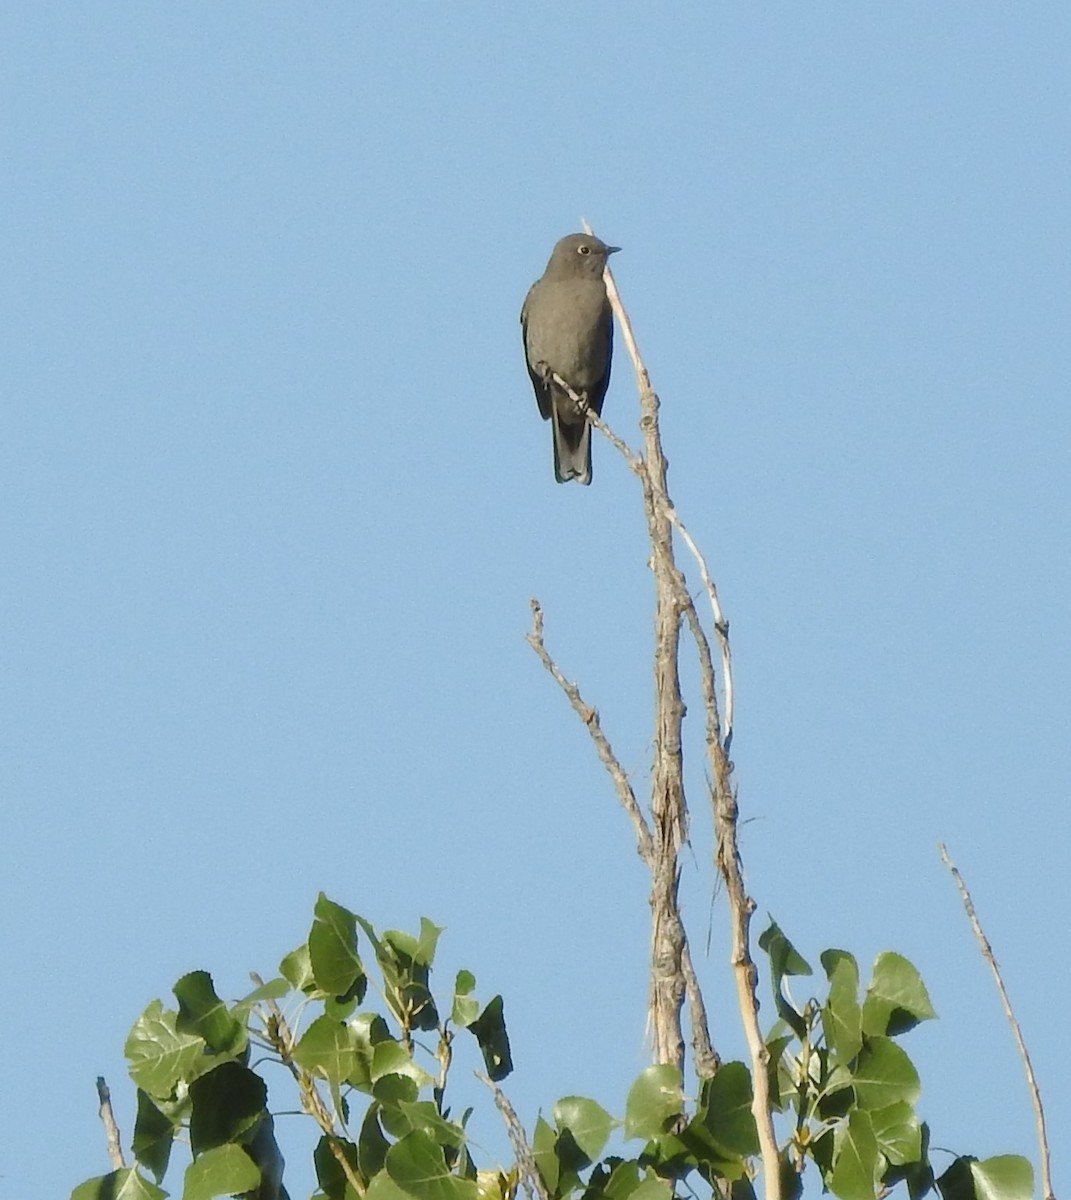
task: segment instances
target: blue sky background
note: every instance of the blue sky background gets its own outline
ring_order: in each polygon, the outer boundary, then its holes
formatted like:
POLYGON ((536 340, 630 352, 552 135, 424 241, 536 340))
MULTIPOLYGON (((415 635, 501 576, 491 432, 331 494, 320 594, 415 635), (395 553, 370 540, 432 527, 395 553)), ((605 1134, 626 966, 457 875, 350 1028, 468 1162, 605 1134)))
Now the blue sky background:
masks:
MULTIPOLYGON (((592 488, 558 487, 521 356, 517 311, 555 240, 586 218, 618 246, 614 269, 662 402, 673 497, 708 555, 732 623, 738 702, 735 752, 750 889, 816 966, 820 949, 900 950, 919 965, 942 1020, 910 1035, 936 1144, 958 1152, 1036 1154, 1028 1097, 1010 1035, 935 843, 945 839, 972 886, 1034 1055, 1056 1143, 1071 1125, 1064 1019, 1069 933, 1071 300, 1071 9, 1064 3, 735 4, 148 4, 9 5, 0 30, 3 358, 0 454, 0 792, 4 853, 0 1197, 58 1196, 107 1166, 92 1081, 108 1076, 125 1135, 133 1122, 121 1045, 135 1015, 185 971, 202 966, 234 997, 305 935, 318 889, 386 926, 444 925, 442 987, 466 965, 485 996, 503 992, 517 1067, 509 1089, 523 1118, 576 1091, 621 1112, 626 1085, 645 1063, 646 883, 624 818, 579 724, 524 642, 532 594, 545 604, 548 644, 591 701, 640 788, 649 762, 649 589, 639 496, 624 465, 598 443, 592 488)), ((721 1052, 743 1053, 726 980, 725 900, 712 900, 700 766, 693 795, 696 859, 684 889, 721 1052)), ((604 415, 634 440, 638 405, 621 353, 604 415)), ((312 1190, 297 1119, 285 1119, 292 1194, 312 1190)), ((506 1153, 494 1115, 475 1125, 488 1153, 506 1153)), ((1057 1149, 1056 1192, 1071 1187, 1067 1153, 1057 1149)))

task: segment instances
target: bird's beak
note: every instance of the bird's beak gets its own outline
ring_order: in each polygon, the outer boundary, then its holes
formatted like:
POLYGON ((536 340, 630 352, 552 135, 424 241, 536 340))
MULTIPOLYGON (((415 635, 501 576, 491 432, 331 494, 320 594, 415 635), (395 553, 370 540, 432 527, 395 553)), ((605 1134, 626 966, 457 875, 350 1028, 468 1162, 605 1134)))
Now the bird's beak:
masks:
POLYGON ((620 251, 621 248, 616 246, 608 246, 606 250, 607 255, 609 255, 620 251))

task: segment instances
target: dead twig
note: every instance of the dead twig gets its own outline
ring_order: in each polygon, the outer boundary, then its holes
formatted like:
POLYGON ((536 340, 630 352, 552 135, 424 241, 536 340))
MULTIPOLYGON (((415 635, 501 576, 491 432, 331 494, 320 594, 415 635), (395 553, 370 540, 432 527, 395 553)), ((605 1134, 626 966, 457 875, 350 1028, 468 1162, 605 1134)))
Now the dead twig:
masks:
POLYGON ((517 1164, 520 1169, 521 1181, 530 1200, 551 1200, 550 1195, 540 1174, 523 1128, 508 1098, 500 1088, 485 1074, 477 1072, 476 1077, 492 1091, 495 1103, 504 1121, 517 1164))
POLYGON ((533 598, 530 602, 533 619, 532 628, 526 639, 544 666, 567 697, 571 705, 587 729, 596 749, 596 753, 613 780, 620 802, 633 822, 639 856, 649 865, 653 862, 654 852, 650 831, 627 775, 613 751, 601 727, 598 711, 584 701, 576 684, 567 680, 545 647, 543 614, 539 601, 533 598))
POLYGON ((1004 1012, 1012 1031, 1024 1069, 1034 1111, 1041 1166, 1043 1200, 1055 1200, 1050 1168, 1050 1155, 1044 1110, 1036 1077, 1022 1031, 1014 1012, 994 952, 978 918, 970 893, 960 872, 951 859, 944 844, 939 842, 939 851, 943 862, 953 877, 983 957, 988 964, 995 980, 1004 1012))
POLYGON ((96 1078, 96 1086, 99 1102, 99 1114, 105 1130, 108 1156, 113 1170, 125 1169, 125 1162, 122 1150, 120 1133, 113 1112, 110 1096, 110 1091, 103 1076, 96 1078))

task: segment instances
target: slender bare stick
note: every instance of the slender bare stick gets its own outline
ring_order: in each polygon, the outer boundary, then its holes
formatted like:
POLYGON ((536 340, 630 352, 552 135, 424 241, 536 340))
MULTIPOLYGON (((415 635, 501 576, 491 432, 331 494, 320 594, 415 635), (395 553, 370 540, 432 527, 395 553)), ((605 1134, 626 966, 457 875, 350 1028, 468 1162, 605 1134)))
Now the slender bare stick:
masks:
POLYGON ((939 842, 940 856, 956 883, 966 912, 981 951, 994 977, 1006 1018, 1010 1024, 1024 1069, 1034 1110, 1041 1165, 1043 1200, 1055 1200, 1050 1169, 1050 1154, 1043 1105, 1036 1077, 1021 1028, 1015 1016, 994 952, 977 916, 971 896, 961 874, 950 857, 944 844, 939 842))
POLYGON ((729 751, 732 738, 734 707, 732 663, 729 636, 729 625, 721 609, 716 587, 711 577, 704 557, 671 504, 667 509, 667 516, 697 562, 702 580, 708 595, 713 617, 713 624, 721 655, 722 665, 723 705, 721 711, 721 733, 725 750, 729 751))
POLYGON ((126 1166, 122 1150, 120 1133, 114 1117, 110 1096, 110 1091, 103 1076, 99 1076, 96 1080, 96 1086, 99 1102, 99 1114, 105 1130, 108 1156, 113 1170, 121 1170, 126 1166))
POLYGON ((521 1180, 529 1197, 537 1197, 541 1200, 550 1200, 550 1196, 537 1167, 523 1128, 507 1096, 487 1075, 477 1072, 476 1077, 492 1091, 496 1105, 505 1123, 517 1164, 521 1171, 521 1180))
POLYGON ((564 693, 591 736, 599 758, 612 778, 620 801, 632 821, 635 831, 639 856, 649 865, 655 860, 651 834, 627 775, 613 751, 601 727, 597 710, 584 702, 577 685, 567 680, 545 647, 542 608, 535 598, 530 601, 533 617, 532 631, 525 638, 544 666, 564 693))
POLYGON ((718 1070, 721 1061, 711 1042, 704 999, 690 954, 689 944, 686 939, 682 947, 681 962, 689 1010, 689 1020, 693 1056, 696 1072, 700 1079, 708 1078, 718 1070))
POLYGON ((600 431, 622 455, 632 470, 642 476, 644 468, 643 460, 631 450, 625 441, 621 438, 589 407, 585 396, 576 392, 564 378, 553 371, 550 376, 553 382, 563 389, 580 411, 584 413, 588 421, 600 431))

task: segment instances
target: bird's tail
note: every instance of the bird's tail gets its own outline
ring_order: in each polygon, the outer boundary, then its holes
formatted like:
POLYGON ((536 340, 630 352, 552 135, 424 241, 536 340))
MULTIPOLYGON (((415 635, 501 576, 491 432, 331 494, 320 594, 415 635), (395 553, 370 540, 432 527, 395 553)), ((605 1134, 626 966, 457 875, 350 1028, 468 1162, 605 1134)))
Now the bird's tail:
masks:
POLYGON ((574 480, 584 485, 590 485, 592 477, 591 446, 590 440, 591 426, 586 420, 574 424, 561 421, 556 404, 552 412, 553 445, 555 478, 560 484, 574 480))

